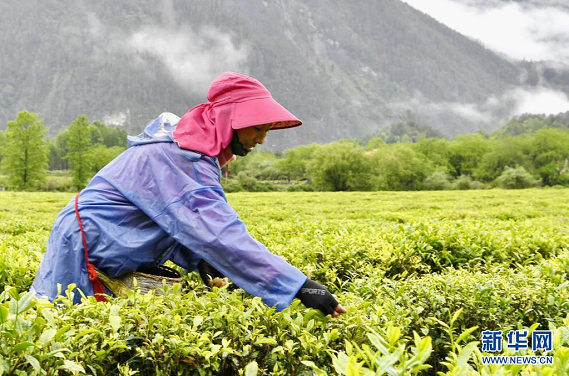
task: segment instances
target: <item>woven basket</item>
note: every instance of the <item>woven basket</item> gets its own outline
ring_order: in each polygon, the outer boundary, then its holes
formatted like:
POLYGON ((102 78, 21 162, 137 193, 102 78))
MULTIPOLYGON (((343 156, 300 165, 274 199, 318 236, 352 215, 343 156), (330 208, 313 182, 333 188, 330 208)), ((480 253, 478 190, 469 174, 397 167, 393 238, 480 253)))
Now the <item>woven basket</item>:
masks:
POLYGON ((128 293, 135 289, 134 280, 136 278, 136 287, 142 295, 154 290, 156 295, 162 295, 164 284, 172 286, 175 283, 181 283, 184 277, 176 270, 166 266, 165 265, 156 266, 140 271, 132 272, 114 279, 109 277, 104 273, 97 269, 98 277, 107 289, 111 291, 116 296, 125 298, 128 297, 128 293))

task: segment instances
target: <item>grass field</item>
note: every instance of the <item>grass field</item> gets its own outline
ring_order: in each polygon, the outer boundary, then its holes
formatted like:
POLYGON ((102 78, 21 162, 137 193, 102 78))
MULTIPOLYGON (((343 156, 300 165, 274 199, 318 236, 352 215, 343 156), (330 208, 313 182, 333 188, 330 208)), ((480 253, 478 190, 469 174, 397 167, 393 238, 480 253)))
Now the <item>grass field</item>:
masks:
POLYGON ((227 196, 253 236, 309 276, 329 287, 349 312, 338 319, 329 319, 296 303, 280 314, 240 290, 206 290, 194 272, 187 275, 181 288, 162 297, 132 295, 127 299, 114 299, 109 303, 97 305, 92 298, 75 307, 63 296, 58 307, 25 294, 33 280, 56 214, 74 195, 67 193, 26 193, 0 192, 0 292, 0 374, 15 374, 15 369, 32 374, 84 373, 89 374, 231 374, 345 374, 544 375, 569 375, 569 189, 533 189, 514 191, 493 190, 475 191, 311 193, 234 193, 227 196), (508 349, 507 331, 525 329, 530 337, 534 329, 552 331, 552 352, 508 349), (483 365, 481 355, 553 355, 553 365, 483 365), (482 354, 482 331, 504 331, 503 352, 482 354))

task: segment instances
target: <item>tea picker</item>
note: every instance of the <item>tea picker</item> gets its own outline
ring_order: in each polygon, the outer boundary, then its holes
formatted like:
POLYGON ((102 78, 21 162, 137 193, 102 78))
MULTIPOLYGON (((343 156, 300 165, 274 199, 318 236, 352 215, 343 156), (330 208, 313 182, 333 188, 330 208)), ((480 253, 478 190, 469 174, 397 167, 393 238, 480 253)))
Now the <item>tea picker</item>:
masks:
MULTIPOLYGON (((296 296, 306 305, 336 317, 346 311, 325 287, 309 279, 299 270, 271 252, 262 244, 250 236, 245 225, 228 203, 221 185, 221 169, 236 155, 245 156, 258 144, 262 144, 269 130, 285 129, 301 125, 301 121, 273 99, 269 91, 257 79, 228 71, 213 81, 207 93, 208 102, 193 107, 181 118, 165 112, 148 125, 141 135, 129 138, 129 148, 99 171, 84 189, 57 216, 49 238, 46 250, 32 287, 38 297, 44 296, 52 300, 70 284, 75 284, 85 294, 103 300, 103 294, 112 294, 110 283, 120 281, 126 289, 132 273, 139 273, 139 277, 149 279, 157 273, 167 273, 166 278, 180 278, 162 266, 168 260, 188 271, 199 271, 205 282, 223 285, 227 276, 238 286, 279 311, 287 307, 296 296)), ((80 294, 75 294, 73 302, 80 303, 80 294)))

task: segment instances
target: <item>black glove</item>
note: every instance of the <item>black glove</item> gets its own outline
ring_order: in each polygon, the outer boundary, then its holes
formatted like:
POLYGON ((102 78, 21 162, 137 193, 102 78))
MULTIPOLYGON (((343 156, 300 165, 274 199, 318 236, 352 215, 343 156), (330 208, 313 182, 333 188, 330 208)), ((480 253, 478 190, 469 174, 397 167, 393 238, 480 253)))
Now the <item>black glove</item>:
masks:
POLYGON ((339 303, 337 301, 334 297, 325 287, 314 281, 308 278, 299 291, 296 296, 306 307, 319 309, 321 311, 326 315, 333 314, 339 303))
POLYGON ((206 286, 211 287, 212 282, 216 277, 222 279, 226 277, 223 274, 202 258, 198 264, 198 270, 201 277, 206 286))

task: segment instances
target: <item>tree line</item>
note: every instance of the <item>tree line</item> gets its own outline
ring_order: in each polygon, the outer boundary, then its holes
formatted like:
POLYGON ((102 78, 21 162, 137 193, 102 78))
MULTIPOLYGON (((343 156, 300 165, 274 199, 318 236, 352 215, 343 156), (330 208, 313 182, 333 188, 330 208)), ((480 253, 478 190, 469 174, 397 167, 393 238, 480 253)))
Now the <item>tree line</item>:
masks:
POLYGON ((257 152, 230 165, 229 178, 225 183, 227 191, 252 190, 273 190, 279 188, 266 182, 283 180, 305 182, 286 188, 290 190, 344 191, 357 190, 425 190, 472 189, 488 187, 523 188, 542 186, 569 186, 569 120, 569 112, 558 116, 525 115, 514 119, 493 134, 476 133, 458 136, 452 140, 441 138, 428 138, 424 132, 417 136, 415 130, 424 128, 413 123, 396 124, 379 136, 356 141, 344 140, 324 145, 316 144, 302 146, 287 150, 283 153, 257 152), (401 128, 410 130, 404 134, 400 133, 401 128))
POLYGON ((59 132, 54 139, 46 138, 47 129, 37 114, 23 111, 18 113, 16 119, 8 122, 6 132, 0 131, 0 170, 7 178, 7 185, 9 189, 18 190, 35 190, 45 182, 48 170, 69 170, 72 179, 69 189, 81 190, 95 173, 126 149, 126 142, 127 132, 118 128, 111 128, 98 121, 91 123, 85 115, 80 115, 66 128, 59 132))
MULTIPOLYGON (((360 140, 343 140, 327 144, 304 145, 281 152, 255 151, 245 158, 239 158, 224 169, 223 185, 227 191, 254 191, 289 190, 293 191, 414 190, 474 189, 486 187, 523 188, 541 186, 569 186, 569 112, 555 116, 525 115, 512 119, 506 126, 491 134, 478 133, 459 136, 452 140, 445 139, 428 128, 415 122, 397 123, 387 129, 360 140)), ((109 127, 98 121, 90 123, 86 116, 80 115, 53 139, 46 138, 47 129, 37 115, 25 111, 18 113, 16 120, 8 122, 6 133, 0 131, 0 172, 7 177, 7 188, 17 190, 34 190, 45 181, 47 173, 64 170, 62 175, 72 178, 67 190, 83 188, 92 176, 125 149, 127 133, 124 129, 109 127)))

